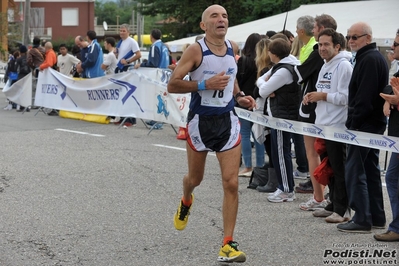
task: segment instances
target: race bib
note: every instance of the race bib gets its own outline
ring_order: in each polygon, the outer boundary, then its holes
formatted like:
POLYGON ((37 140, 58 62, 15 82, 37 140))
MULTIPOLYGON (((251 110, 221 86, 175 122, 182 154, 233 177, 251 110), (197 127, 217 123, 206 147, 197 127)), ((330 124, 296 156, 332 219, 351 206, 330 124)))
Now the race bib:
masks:
MULTIPOLYGON (((198 93, 200 94, 201 98, 201 104, 202 106, 213 107, 223 107, 227 106, 230 101, 232 97, 234 86, 234 79, 231 75, 228 84, 224 90, 209 90, 199 91, 198 93)), ((205 74, 203 79, 209 79, 215 75, 208 74, 205 74)))

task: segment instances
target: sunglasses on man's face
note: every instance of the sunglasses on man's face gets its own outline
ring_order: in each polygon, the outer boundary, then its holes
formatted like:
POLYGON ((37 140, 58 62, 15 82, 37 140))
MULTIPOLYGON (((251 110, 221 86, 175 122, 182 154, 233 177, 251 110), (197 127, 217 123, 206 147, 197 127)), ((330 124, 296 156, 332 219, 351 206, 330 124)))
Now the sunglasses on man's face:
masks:
POLYGON ((364 36, 368 35, 369 34, 364 34, 359 36, 355 35, 349 36, 351 35, 346 36, 347 41, 349 41, 351 39, 355 41, 364 36))
POLYGON ((395 47, 399 46, 399 43, 398 43, 394 41, 393 46, 395 47))

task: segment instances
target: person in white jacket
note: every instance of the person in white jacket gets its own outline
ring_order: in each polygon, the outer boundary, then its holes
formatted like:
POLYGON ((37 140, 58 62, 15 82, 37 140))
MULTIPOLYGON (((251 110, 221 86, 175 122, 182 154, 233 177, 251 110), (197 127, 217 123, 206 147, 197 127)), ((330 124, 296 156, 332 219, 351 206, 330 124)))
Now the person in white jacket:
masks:
MULTIPOLYGON (((349 52, 345 51, 345 40, 343 36, 332 29, 326 29, 319 33, 319 53, 325 62, 320 71, 316 85, 317 91, 308 93, 304 96, 303 104, 307 104, 317 102, 315 124, 345 128, 345 123, 347 118, 348 106, 348 87, 352 73, 352 66, 350 62, 351 56, 349 52)), ((345 174, 346 144, 325 139, 325 141, 328 158, 334 173, 334 178, 331 178, 329 185, 331 203, 324 208, 330 215, 324 219, 331 223, 340 223, 349 220, 348 212, 349 214, 348 200, 345 183, 345 174), (344 214, 348 211, 347 215, 344 214)))
MULTIPOLYGON (((301 93, 299 85, 293 80, 294 68, 299 62, 294 56, 290 56, 290 46, 284 39, 275 39, 269 45, 269 56, 271 60, 275 65, 265 74, 257 79, 257 85, 259 89, 259 93, 261 97, 267 99, 267 106, 264 108, 265 114, 273 117, 294 120, 298 120, 300 100, 301 93)), ((268 196, 268 200, 272 202, 289 202, 295 200, 293 170, 291 151, 291 133, 286 131, 271 129, 271 157, 276 174, 278 183, 277 189, 272 195, 268 196)))

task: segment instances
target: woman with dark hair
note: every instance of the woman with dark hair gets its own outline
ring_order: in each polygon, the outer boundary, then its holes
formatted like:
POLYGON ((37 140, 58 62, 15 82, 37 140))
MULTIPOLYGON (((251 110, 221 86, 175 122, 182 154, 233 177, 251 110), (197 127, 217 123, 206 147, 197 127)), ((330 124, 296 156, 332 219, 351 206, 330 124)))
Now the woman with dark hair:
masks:
MULTIPOLYGON (((254 33, 248 37, 242 50, 242 55, 239 59, 237 64, 238 66, 237 76, 236 76, 240 89, 247 95, 251 95, 253 98, 253 93, 257 76, 257 67, 255 62, 256 52, 255 46, 261 39, 261 35, 254 33)), ((239 172, 239 176, 250 177, 252 173, 252 148, 250 139, 253 122, 240 118, 241 128, 240 132, 242 139, 241 141, 242 145, 242 155, 245 168, 239 172)), ((265 150, 263 144, 254 141, 256 158, 256 167, 263 167, 265 160, 265 150)), ((241 107, 237 103, 237 107, 241 107)))

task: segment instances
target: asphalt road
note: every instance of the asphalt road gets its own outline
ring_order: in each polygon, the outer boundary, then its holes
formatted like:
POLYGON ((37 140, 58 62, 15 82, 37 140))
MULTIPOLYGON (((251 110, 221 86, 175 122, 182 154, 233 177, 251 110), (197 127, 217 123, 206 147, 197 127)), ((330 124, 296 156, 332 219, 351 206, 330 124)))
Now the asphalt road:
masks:
MULTIPOLYGON (((216 260, 222 237, 221 201, 222 191, 218 165, 215 155, 209 154, 203 183, 195 191, 196 198, 187 227, 183 232, 175 231, 172 218, 182 194, 182 177, 186 171, 185 141, 177 140, 171 127, 167 126, 148 135, 148 130, 140 121, 136 127, 125 129, 112 125, 107 125, 47 116, 41 113, 34 117, 35 110, 24 114, 2 110, 6 104, 4 94, 0 93, 0 266, 68 265, 121 265, 166 265, 175 266, 220 265, 216 260)), ((387 265, 399 265, 395 253, 388 253, 399 249, 399 243, 380 243, 374 240, 371 234, 348 234, 339 232, 334 224, 327 224, 322 218, 314 218, 311 213, 299 209, 298 204, 308 199, 309 195, 297 194, 297 200, 292 203, 269 203, 264 194, 246 188, 249 179, 240 177, 240 203, 235 238, 247 255, 247 262, 240 265, 325 265, 328 259, 342 259, 345 264, 376 265, 376 260, 392 261, 387 265), (366 258, 359 256, 355 258, 355 251, 369 251, 366 258), (381 251, 388 252, 386 258, 370 257, 381 251)), ((385 204, 388 222, 392 218, 388 198, 384 186, 385 204)), ((379 233, 384 230, 372 230, 379 233)))

